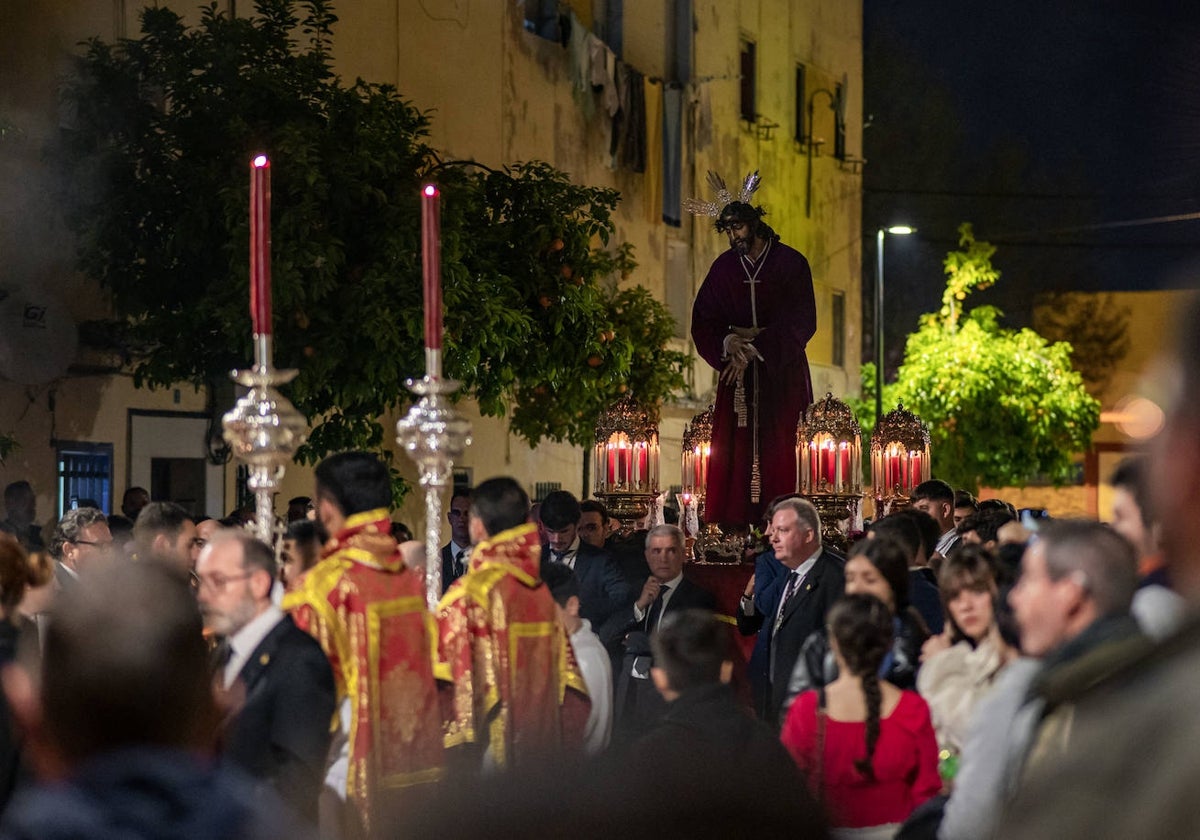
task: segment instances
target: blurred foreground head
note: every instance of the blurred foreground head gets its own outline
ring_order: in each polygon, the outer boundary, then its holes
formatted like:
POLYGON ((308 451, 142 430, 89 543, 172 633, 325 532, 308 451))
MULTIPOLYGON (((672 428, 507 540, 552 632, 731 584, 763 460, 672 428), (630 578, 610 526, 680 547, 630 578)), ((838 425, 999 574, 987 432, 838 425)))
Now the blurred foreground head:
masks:
POLYGON ((210 746, 217 714, 210 689, 200 615, 183 571, 157 562, 112 561, 85 574, 87 584, 63 590, 47 632, 40 666, 13 665, 4 672, 4 687, 17 720, 27 734, 31 758, 42 776, 63 776, 84 760, 118 749, 141 746, 194 749, 210 746))
POLYGON ((1193 603, 1200 601, 1200 517, 1195 516, 1194 503, 1200 491, 1200 385, 1200 296, 1194 296, 1177 325, 1177 339, 1166 375, 1159 378, 1167 385, 1158 399, 1165 413, 1165 425, 1153 443, 1149 465, 1150 505, 1160 526, 1161 543, 1173 587, 1193 603))

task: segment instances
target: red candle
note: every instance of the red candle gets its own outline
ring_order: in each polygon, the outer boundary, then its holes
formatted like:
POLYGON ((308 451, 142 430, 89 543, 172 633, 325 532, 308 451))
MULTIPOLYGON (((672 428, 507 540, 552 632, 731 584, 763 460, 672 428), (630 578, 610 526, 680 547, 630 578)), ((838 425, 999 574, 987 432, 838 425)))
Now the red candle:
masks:
POLYGON ((839 470, 840 474, 839 479, 839 490, 843 490, 850 485, 851 481, 850 474, 850 452, 847 444, 843 443, 839 447, 839 470))
POLYGON ((832 443, 827 442, 823 445, 822 452, 822 475, 827 485, 833 485, 835 478, 835 467, 834 452, 832 443))
POLYGON ((270 260, 270 160, 264 153, 252 157, 250 172, 250 305, 254 335, 268 335, 272 334, 270 260))
POLYGON ((616 451, 610 443, 607 448, 607 483, 610 488, 616 484, 617 472, 616 451))
POLYGON ((639 444, 638 451, 638 468, 636 480, 640 482, 647 482, 648 478, 648 444, 639 444))
POLYGON ((422 249, 425 345, 427 349, 440 350, 442 345, 442 305, 440 271, 440 190, 435 184, 427 183, 422 188, 422 249))

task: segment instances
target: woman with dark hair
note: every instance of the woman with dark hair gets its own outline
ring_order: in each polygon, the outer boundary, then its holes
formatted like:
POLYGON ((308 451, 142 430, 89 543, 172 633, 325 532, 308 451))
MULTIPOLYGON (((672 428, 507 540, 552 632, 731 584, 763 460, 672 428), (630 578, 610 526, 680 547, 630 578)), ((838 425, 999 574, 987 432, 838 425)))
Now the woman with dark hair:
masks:
POLYGON ((937 746, 927 705, 915 692, 902 690, 878 677, 881 667, 892 646, 892 611, 880 599, 868 594, 850 594, 835 604, 828 616, 831 649, 838 665, 838 677, 823 688, 801 694, 788 712, 780 738, 806 776, 813 791, 826 805, 835 838, 890 838, 914 809, 942 789, 937 764, 937 746))
MULTIPOLYGON (((881 664, 880 676, 903 689, 915 688, 922 646, 930 634, 923 620, 908 602, 909 573, 907 552, 901 544, 886 535, 859 541, 852 549, 844 569, 846 594, 871 594, 884 603, 892 615, 892 644, 881 664)), ((789 682, 786 708, 801 692, 830 683, 838 676, 839 671, 828 640, 827 628, 816 631, 805 641, 789 682)))
POLYGON ((932 637, 925 643, 922 653, 923 664, 917 680, 917 688, 930 707, 940 746, 956 756, 966 740, 967 728, 976 703, 987 693, 1002 670, 1018 653, 1005 639, 998 620, 999 610, 994 559, 988 550, 979 545, 962 545, 943 563, 939 579, 939 587, 947 617, 947 629, 942 635, 932 637))

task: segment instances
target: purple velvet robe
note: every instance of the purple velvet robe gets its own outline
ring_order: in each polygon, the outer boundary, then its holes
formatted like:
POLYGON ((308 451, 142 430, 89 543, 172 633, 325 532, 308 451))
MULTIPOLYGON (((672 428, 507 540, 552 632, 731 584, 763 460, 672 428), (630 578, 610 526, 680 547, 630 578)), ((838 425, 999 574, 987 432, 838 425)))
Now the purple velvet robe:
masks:
MULTIPOLYGON (((794 249, 775 240, 766 256, 755 283, 757 325, 762 330, 752 342, 764 360, 751 362, 743 379, 749 422, 738 428, 734 404, 735 384, 718 383, 714 412, 712 449, 705 505, 705 520, 719 523, 758 524, 767 503, 780 494, 796 492, 796 427, 802 411, 812 402, 812 383, 804 347, 817 329, 811 270, 805 257, 794 249), (758 502, 750 500, 754 424, 758 423, 761 487, 758 502), (756 377, 759 389, 759 416, 755 416, 753 396, 756 377)), ((738 254, 731 248, 715 260, 697 295, 692 312, 692 336, 700 356, 719 371, 724 368, 723 343, 734 327, 753 327, 750 284, 738 254)))

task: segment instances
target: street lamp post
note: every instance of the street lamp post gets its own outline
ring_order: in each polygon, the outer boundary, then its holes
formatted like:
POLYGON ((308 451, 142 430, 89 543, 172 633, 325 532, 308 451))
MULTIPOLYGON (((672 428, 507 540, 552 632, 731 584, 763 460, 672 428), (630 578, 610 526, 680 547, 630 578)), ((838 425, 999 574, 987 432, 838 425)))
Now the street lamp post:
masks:
POLYGON ((885 234, 900 235, 908 235, 916 232, 915 228, 901 225, 877 229, 877 249, 875 317, 876 381, 875 388, 875 411, 876 423, 883 414, 882 405, 882 394, 884 375, 884 244, 885 234))

